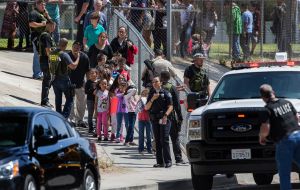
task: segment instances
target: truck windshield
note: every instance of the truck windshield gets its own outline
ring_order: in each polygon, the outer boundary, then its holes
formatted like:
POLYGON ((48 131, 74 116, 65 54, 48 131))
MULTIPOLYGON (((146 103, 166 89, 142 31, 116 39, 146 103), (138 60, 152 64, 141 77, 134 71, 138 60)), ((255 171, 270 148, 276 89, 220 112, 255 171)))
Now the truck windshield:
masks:
POLYGON ((212 102, 223 100, 246 99, 260 98, 259 87, 263 84, 268 84, 272 86, 275 92, 276 96, 281 98, 300 99, 300 87, 299 83, 300 79, 300 72, 259 72, 255 73, 251 73, 235 74, 225 76, 219 83, 216 88, 212 96, 211 101, 212 102))
POLYGON ((24 145, 26 137, 27 127, 28 123, 26 122, 28 121, 27 117, 19 116, 14 116, 0 115, 0 147, 2 148, 9 147, 13 147, 20 146, 24 145))

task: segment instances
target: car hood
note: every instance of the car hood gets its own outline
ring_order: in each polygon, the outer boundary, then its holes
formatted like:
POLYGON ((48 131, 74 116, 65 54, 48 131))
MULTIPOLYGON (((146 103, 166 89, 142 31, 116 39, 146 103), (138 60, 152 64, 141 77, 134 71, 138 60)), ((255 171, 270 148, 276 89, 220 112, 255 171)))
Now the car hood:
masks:
MULTIPOLYGON (((260 99, 244 99, 242 100, 232 100, 220 101, 209 104, 206 105, 198 108, 191 113, 191 116, 195 116, 200 115, 205 111, 207 110, 211 110, 233 108, 245 108, 250 107, 248 108, 259 107, 263 107, 267 104, 260 99)), ((300 100, 296 99, 286 99, 291 102, 297 111, 298 112, 300 112, 300 100)))
POLYGON ((26 152, 27 148, 25 147, 15 147, 11 148, 0 148, 0 165, 4 164, 9 161, 17 159, 18 157, 26 152))

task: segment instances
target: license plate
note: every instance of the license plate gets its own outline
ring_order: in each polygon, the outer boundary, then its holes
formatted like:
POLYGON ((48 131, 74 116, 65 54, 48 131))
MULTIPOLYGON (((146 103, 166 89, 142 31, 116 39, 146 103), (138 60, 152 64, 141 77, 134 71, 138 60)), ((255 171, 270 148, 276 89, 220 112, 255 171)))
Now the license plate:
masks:
POLYGON ((239 159, 251 159, 251 150, 249 149, 232 149, 231 151, 232 159, 236 160, 239 159))

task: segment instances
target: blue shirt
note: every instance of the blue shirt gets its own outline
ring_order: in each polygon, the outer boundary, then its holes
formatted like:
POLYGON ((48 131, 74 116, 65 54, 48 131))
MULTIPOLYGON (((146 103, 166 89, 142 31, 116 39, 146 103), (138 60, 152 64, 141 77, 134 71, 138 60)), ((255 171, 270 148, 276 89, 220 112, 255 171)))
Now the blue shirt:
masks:
POLYGON ((99 24, 97 24, 96 28, 92 28, 94 27, 92 25, 88 25, 85 30, 84 33, 84 38, 88 39, 87 40, 87 45, 89 48, 93 45, 98 42, 98 37, 100 33, 105 32, 104 28, 99 24))
POLYGON ((52 19, 56 20, 60 19, 59 5, 56 3, 47 3, 46 6, 46 10, 48 11, 49 15, 52 19))
POLYGON ((248 10, 244 12, 243 11, 242 17, 243 27, 243 31, 246 27, 246 32, 248 33, 252 33, 253 31, 253 14, 248 10))

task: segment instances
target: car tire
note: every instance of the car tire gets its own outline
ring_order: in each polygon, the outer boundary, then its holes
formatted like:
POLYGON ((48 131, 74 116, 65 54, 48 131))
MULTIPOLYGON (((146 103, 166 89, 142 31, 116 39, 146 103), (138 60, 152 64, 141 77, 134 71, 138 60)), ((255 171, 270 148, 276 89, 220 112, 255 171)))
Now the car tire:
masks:
POLYGON ((273 179, 273 175, 275 174, 265 173, 253 173, 253 177, 256 184, 259 185, 267 185, 271 184, 271 183, 273 179))
POLYGON ((29 175, 26 176, 24 184, 24 190, 38 190, 35 180, 33 176, 29 174, 29 175))
POLYGON ((97 182, 94 175, 90 169, 86 169, 84 175, 84 177, 82 187, 81 189, 84 190, 98 190, 97 186, 97 182))
POLYGON ((210 190, 212 189, 213 181, 213 175, 196 175, 193 171, 193 165, 191 168, 192 180, 192 182, 194 190, 210 190))

